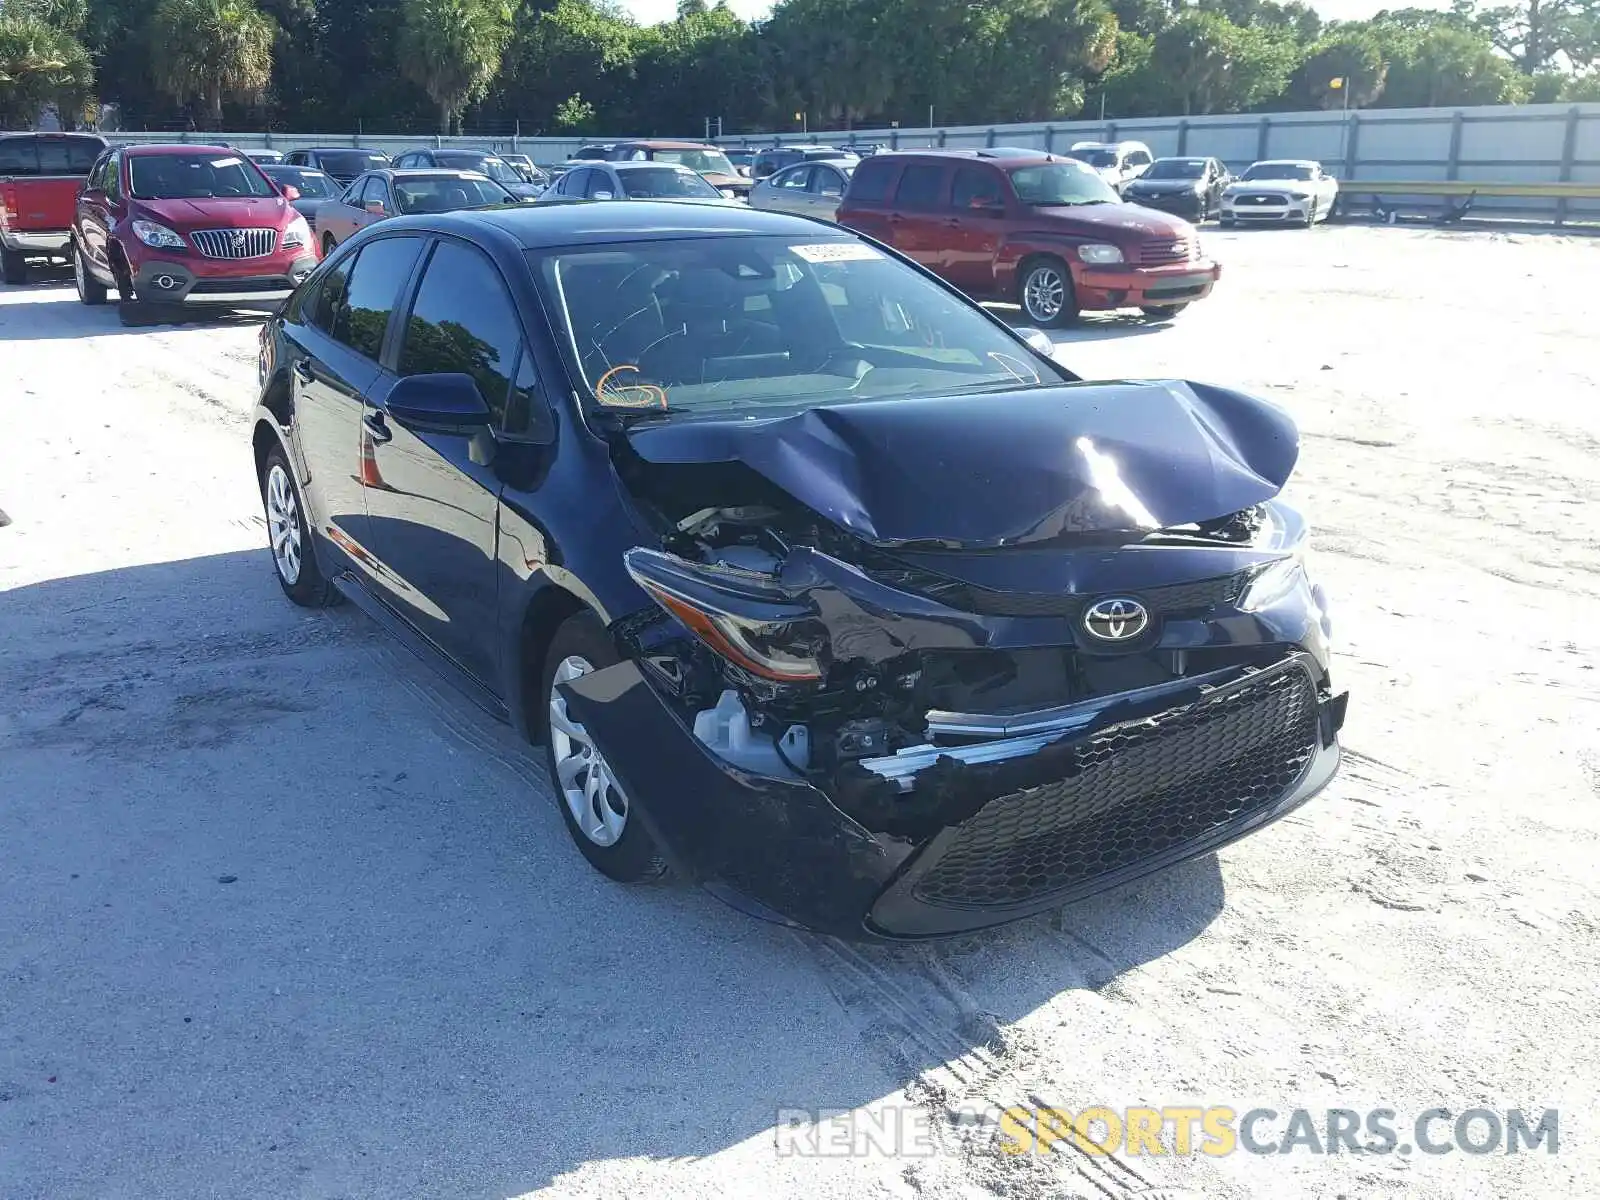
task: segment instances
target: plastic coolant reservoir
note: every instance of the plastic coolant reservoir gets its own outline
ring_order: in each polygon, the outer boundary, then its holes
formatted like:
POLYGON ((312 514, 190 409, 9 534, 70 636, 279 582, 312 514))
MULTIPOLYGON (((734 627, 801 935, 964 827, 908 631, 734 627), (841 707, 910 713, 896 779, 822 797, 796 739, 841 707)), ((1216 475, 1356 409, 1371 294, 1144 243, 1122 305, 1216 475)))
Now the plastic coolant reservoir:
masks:
POLYGON ((794 778, 795 773, 779 755, 778 746, 795 768, 804 769, 809 765, 809 732, 805 726, 792 725, 777 743, 769 736, 752 728, 749 715, 737 692, 730 689, 722 692, 716 707, 698 712, 694 724, 694 735, 720 757, 738 767, 755 773, 794 778))

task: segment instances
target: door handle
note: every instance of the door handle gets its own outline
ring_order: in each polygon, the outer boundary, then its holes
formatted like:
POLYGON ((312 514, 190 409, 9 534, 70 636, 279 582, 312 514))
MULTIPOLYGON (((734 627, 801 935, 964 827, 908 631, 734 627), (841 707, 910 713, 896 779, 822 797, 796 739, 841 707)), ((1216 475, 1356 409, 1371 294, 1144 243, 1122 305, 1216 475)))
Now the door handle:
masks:
POLYGON ((961 228, 961 222, 959 218, 948 218, 944 223, 947 228, 961 228))
POLYGON ((314 372, 308 360, 304 359, 295 359, 292 368, 295 375, 301 382, 308 384, 314 381, 314 372))
POLYGON ((384 414, 380 411, 371 411, 363 419, 363 426, 368 435, 377 443, 388 443, 394 435, 388 428, 384 418, 384 414))

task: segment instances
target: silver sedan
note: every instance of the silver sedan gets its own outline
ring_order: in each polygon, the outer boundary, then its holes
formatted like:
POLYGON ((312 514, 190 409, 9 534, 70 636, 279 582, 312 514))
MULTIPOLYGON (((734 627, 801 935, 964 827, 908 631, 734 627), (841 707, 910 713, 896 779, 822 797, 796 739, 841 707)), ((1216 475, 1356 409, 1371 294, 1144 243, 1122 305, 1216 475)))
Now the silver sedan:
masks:
POLYGON ((859 159, 840 159, 814 160, 799 163, 774 173, 754 186, 748 198, 752 208, 834 220, 849 179, 859 159))

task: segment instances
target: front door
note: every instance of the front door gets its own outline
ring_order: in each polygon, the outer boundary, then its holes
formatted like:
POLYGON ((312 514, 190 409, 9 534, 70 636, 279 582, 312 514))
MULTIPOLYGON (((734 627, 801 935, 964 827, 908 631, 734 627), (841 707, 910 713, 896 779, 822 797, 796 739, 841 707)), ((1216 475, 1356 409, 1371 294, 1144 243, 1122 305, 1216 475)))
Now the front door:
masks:
POLYGON ((520 411, 516 382, 524 338, 516 308, 499 270, 480 250, 450 238, 435 243, 403 326, 394 375, 387 375, 369 392, 366 425, 371 471, 365 494, 374 549, 392 577, 387 598, 398 612, 465 670, 498 695, 504 696, 497 654, 497 515, 502 485, 495 464, 499 450, 493 433, 502 427, 508 409, 520 411), (494 417, 494 425, 471 433, 445 432, 404 424, 386 412, 385 398, 398 378, 433 373, 464 373, 474 377, 494 417))

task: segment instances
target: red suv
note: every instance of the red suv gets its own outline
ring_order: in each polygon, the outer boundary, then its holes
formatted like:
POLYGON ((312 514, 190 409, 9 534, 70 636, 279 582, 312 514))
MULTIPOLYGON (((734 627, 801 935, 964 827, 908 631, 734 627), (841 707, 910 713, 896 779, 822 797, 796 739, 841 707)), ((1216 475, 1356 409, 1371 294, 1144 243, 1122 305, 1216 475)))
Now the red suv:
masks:
POLYGON ((72 252, 79 297, 86 304, 103 304, 112 286, 122 298, 124 319, 131 321, 149 306, 273 309, 315 268, 319 259, 307 221, 291 205, 299 192, 273 184, 254 163, 233 148, 187 145, 125 146, 108 151, 96 162, 77 201, 72 252))
POLYGON ((26 283, 29 258, 67 260, 75 199, 86 175, 108 144, 99 135, 70 133, 22 133, 0 135, 0 271, 6 284, 26 283))
POLYGON ((1018 302, 1032 322, 1044 326, 1068 323, 1081 311, 1139 308, 1151 317, 1167 318, 1209 294, 1221 271, 1217 263, 1203 256, 1195 227, 1182 219, 1124 202, 1093 168, 1075 160, 1024 149, 991 149, 976 151, 891 152, 864 159, 856 169, 837 215, 838 222, 891 246, 976 299, 1018 302))

